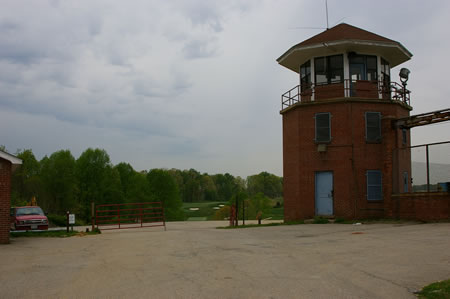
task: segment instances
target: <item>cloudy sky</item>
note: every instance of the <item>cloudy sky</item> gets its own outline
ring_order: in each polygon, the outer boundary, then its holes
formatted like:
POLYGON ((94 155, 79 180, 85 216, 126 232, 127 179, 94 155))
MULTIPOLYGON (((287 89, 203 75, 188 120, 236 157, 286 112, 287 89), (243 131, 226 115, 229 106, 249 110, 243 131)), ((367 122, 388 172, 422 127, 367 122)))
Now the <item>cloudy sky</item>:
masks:
MULTIPOLYGON (((282 175, 282 135, 280 109, 280 95, 299 83, 297 74, 277 64, 276 59, 293 45, 322 31, 297 27, 326 27, 324 1, 309 0, 281 1, 142 0, 118 1, 67 0, 35 1, 0 0, 0 143, 13 153, 18 149, 32 149, 38 159, 61 149, 70 149, 76 158, 88 147, 106 149, 113 163, 128 162, 137 170, 161 167, 185 169, 191 168, 210 173, 228 173, 244 176, 264 171, 282 175)), ((328 0, 330 26, 342 21, 399 41, 414 54, 412 60, 402 65, 412 70, 408 87, 412 90, 413 115, 450 107, 449 55, 450 1, 348 1, 328 0)), ((450 123, 412 129, 413 144, 450 140, 450 123)), ((447 153, 435 155, 434 162, 450 162, 447 153)), ((392 79, 399 82, 397 68, 392 70, 392 79)))

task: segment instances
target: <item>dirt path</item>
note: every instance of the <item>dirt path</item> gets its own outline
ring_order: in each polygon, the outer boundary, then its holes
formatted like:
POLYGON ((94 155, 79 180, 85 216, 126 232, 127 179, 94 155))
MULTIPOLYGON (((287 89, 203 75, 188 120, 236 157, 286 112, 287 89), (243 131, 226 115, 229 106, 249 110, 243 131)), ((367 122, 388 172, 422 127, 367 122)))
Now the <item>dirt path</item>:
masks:
POLYGON ((0 246, 0 298, 50 297, 71 298, 294 298, 414 298, 412 292, 431 282, 450 278, 450 224, 393 225, 387 224, 377 224, 357 226, 336 224, 283 226, 232 230, 219 230, 214 227, 227 225, 223 222, 183 222, 179 223, 168 223, 168 229, 154 228, 105 232, 100 235, 61 239, 47 238, 15 238, 10 245, 0 246))

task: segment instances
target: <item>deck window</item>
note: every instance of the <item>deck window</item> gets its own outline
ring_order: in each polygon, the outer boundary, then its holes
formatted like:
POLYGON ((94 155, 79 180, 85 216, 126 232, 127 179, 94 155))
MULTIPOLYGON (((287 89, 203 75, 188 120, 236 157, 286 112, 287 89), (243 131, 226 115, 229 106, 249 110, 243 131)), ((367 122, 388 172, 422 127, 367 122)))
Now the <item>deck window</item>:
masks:
POLYGON ((381 58, 381 74, 383 83, 385 83, 388 87, 390 83, 390 68, 389 64, 385 59, 381 58))
POLYGON ((315 115, 315 141, 318 142, 330 142, 331 138, 330 114, 331 113, 318 113, 316 114, 315 115))
POLYGON ((301 91, 303 91, 309 89, 311 86, 311 64, 309 59, 307 62, 300 66, 300 81, 301 91))
POLYGON ((356 81, 357 80, 362 80, 373 81, 377 80, 377 57, 369 55, 359 55, 352 53, 352 55, 349 55, 350 72, 350 76, 352 80, 356 81))
POLYGON ((369 142, 380 142, 381 140, 381 113, 379 112, 367 112, 365 113, 366 133, 366 141, 369 142))
POLYGON ((390 92, 390 67, 388 61, 384 60, 386 59, 381 58, 381 75, 382 87, 383 97, 388 99, 391 97, 390 92))
POLYGON ((367 178, 367 200, 370 201, 382 200, 383 199, 382 194, 382 174, 380 170, 367 170, 366 174, 367 178))
POLYGON ((338 83, 343 82, 343 55, 332 55, 334 56, 318 57, 314 59, 315 77, 315 83, 318 85, 325 84, 338 83))

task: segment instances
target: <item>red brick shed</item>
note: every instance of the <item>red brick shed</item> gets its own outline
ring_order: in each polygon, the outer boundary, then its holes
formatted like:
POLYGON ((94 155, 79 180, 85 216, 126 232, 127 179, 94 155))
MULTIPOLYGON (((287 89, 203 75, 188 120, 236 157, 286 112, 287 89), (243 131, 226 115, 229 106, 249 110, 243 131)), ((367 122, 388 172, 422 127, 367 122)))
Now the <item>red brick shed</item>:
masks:
POLYGON ((4 244, 9 243, 10 219, 11 193, 11 175, 12 173, 18 165, 22 164, 22 160, 14 156, 4 152, 0 150, 0 244, 4 244))
POLYGON ((393 120, 408 116, 412 108, 409 101, 409 92, 406 87, 391 81, 390 69, 410 59, 413 55, 398 42, 347 24, 340 24, 292 47, 277 59, 278 63, 299 74, 300 84, 282 95, 283 143, 284 209, 285 221, 324 216, 350 218, 384 217, 391 208, 391 195, 394 190, 410 191, 411 164, 410 151, 394 152, 394 148, 410 146, 410 131, 391 126, 393 120))

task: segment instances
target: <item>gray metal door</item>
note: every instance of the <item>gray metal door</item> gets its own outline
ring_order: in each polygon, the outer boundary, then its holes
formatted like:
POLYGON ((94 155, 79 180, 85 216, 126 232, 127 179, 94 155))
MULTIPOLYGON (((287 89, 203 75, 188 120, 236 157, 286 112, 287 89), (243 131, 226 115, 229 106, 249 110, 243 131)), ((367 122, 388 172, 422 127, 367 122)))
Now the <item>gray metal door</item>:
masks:
POLYGON ((315 209, 316 215, 333 215, 333 172, 316 172, 315 177, 315 209))

